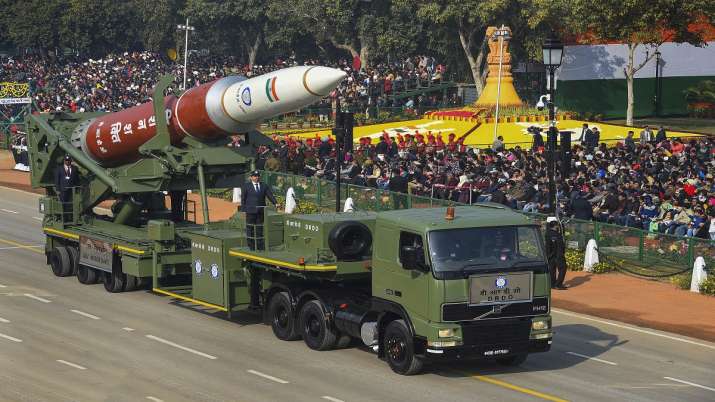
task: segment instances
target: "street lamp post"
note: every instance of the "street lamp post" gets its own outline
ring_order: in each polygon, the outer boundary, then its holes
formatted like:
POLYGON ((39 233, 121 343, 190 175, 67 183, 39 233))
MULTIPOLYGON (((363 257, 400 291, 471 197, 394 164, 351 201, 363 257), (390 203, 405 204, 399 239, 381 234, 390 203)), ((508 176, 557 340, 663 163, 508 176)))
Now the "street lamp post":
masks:
POLYGON ((555 170, 555 156, 558 131, 556 127, 554 97, 554 93, 555 81, 554 83, 555 72, 560 66, 562 61, 564 45, 552 32, 542 46, 544 66, 549 70, 549 99, 548 103, 549 117, 549 130, 547 134, 547 170, 549 185, 550 211, 558 214, 556 195, 555 170))
POLYGON ((655 116, 659 118, 660 110, 659 112, 660 106, 660 68, 661 52, 658 50, 656 50, 655 55, 655 61, 656 59, 655 68, 655 92, 654 96, 655 116))
POLYGON ((194 31, 195 27, 189 25, 189 17, 186 18, 186 23, 177 25, 177 29, 185 31, 185 42, 184 55, 183 78, 183 83, 181 89, 185 90, 186 86, 187 76, 187 71, 188 49, 188 45, 189 31, 194 31))
POLYGON ((509 39, 510 31, 502 24, 501 28, 496 30, 491 36, 491 40, 499 40, 499 64, 497 86, 496 108, 495 111, 494 140, 496 140, 498 135, 498 129, 499 107, 501 87, 502 72, 503 58, 503 44, 505 39, 509 39))

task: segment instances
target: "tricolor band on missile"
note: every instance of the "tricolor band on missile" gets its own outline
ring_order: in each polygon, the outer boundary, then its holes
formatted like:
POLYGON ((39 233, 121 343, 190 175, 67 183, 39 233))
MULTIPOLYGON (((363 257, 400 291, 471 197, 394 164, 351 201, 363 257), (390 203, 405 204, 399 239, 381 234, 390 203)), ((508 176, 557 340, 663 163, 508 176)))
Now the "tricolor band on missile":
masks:
MULTIPOLYGON (((249 79, 239 76, 229 76, 189 89, 179 97, 172 95, 165 97, 164 103, 171 143, 177 145, 187 135, 203 141, 209 141, 229 135, 250 131, 264 119, 300 109, 309 105, 329 94, 346 75, 343 71, 320 66, 302 66, 283 69, 249 79)), ((95 118, 80 125, 72 136, 72 143, 102 166, 110 167, 132 162, 140 158, 138 148, 156 134, 156 123, 152 103, 150 102, 127 109, 95 118)))

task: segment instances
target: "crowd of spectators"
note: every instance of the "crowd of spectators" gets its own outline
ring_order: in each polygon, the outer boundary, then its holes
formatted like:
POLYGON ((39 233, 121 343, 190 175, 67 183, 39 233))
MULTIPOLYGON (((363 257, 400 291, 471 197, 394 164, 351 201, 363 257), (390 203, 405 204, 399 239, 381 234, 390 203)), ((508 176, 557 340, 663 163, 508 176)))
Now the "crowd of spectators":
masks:
MULTIPOLYGON (((715 140, 708 138, 686 139, 668 139, 664 129, 660 141, 656 142, 656 135, 649 129, 641 136, 651 140, 635 141, 631 132, 623 143, 608 148, 605 143, 592 144, 593 134, 589 134, 589 142, 576 139, 568 172, 564 175, 558 163, 556 174, 558 207, 564 216, 585 220, 593 220, 668 234, 715 239, 715 140)), ((340 167, 342 180, 352 184, 467 203, 491 201, 526 212, 547 213, 551 210, 547 171, 547 160, 543 145, 536 137, 533 146, 526 149, 519 146, 506 149, 502 141, 483 149, 465 146, 453 133, 445 138, 440 134, 422 130, 411 134, 390 136, 386 132, 375 142, 363 137, 352 152, 346 153, 340 167)), ((330 138, 286 139, 276 138, 277 147, 262 149, 257 166, 262 169, 335 180, 335 143, 330 138)), ((397 198, 394 202, 403 202, 405 198, 397 198)))
MULTIPOLYGON (((0 58, 0 82, 10 82, 29 83, 30 94, 41 111, 60 111, 85 112, 121 110, 150 100, 152 90, 161 75, 171 73, 177 77, 177 84, 181 82, 183 75, 183 65, 168 60, 150 52, 128 52, 123 54, 109 55, 100 59, 86 59, 73 56, 43 57, 33 55, 5 58, 0 58)), ((187 72, 187 87, 198 85, 230 74, 241 74, 249 77, 296 65, 325 65, 343 69, 349 76, 322 106, 330 106, 331 100, 339 98, 344 105, 362 108, 373 106, 397 106, 402 107, 431 106, 438 102, 437 96, 421 96, 410 99, 392 100, 388 95, 406 89, 407 84, 415 86, 418 79, 424 85, 441 81, 446 68, 429 57, 416 57, 392 64, 381 64, 363 69, 359 62, 344 60, 329 62, 318 60, 306 60, 299 63, 295 58, 279 59, 270 64, 257 64, 250 66, 240 63, 233 57, 222 57, 195 53, 190 56, 187 72)))

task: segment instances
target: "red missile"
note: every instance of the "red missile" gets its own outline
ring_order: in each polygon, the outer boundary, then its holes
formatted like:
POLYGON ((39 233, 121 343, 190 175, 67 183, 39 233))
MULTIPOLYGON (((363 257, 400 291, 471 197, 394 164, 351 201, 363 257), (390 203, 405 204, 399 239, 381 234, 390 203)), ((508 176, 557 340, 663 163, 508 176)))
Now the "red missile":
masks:
MULTIPOLYGON (((248 79, 238 76, 229 76, 190 89, 178 97, 171 95, 163 100, 172 145, 179 144, 186 135, 202 141, 208 141, 229 135, 250 131, 264 119, 303 108, 328 95, 346 75, 343 71, 319 66, 303 66, 288 68, 248 79)), ((111 167, 133 162, 140 158, 138 148, 156 134, 156 121, 151 102, 89 120, 79 126, 72 135, 73 144, 102 166, 111 167)))

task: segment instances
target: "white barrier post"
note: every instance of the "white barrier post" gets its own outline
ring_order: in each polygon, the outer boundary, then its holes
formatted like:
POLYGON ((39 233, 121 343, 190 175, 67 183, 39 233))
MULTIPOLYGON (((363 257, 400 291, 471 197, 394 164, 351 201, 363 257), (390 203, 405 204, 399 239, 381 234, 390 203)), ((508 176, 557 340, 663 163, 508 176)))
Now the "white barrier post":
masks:
POLYGON ((587 244, 584 259, 583 267, 585 272, 593 272, 593 266, 599 263, 599 259, 597 245, 595 239, 590 239, 587 244))
POLYGON ((241 198, 241 188, 239 187, 235 187, 233 190, 232 198, 232 202, 235 203, 239 203, 241 198))
POLYGON ((690 291, 693 292, 700 293, 700 286, 707 278, 707 273, 705 270, 705 262, 704 257, 700 256, 695 259, 692 275, 690 291))
POLYGON ((293 213, 297 206, 297 202, 295 198, 295 193, 293 187, 290 187, 287 191, 285 199, 285 205, 284 212, 287 214, 291 214, 293 213))

